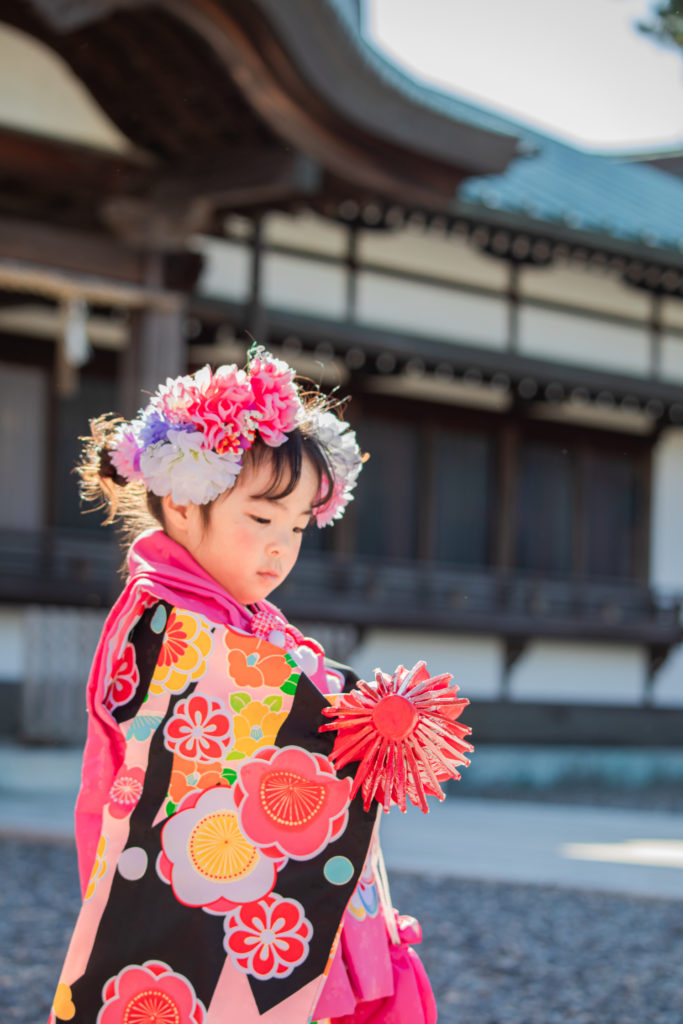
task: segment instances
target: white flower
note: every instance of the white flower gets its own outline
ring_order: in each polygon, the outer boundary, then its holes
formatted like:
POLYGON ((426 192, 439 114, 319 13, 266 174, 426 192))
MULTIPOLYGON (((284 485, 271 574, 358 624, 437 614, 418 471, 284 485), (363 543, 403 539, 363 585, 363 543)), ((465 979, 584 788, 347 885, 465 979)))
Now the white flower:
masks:
POLYGON ((314 410, 301 421, 301 425, 315 436, 327 454, 333 476, 333 492, 327 503, 315 511, 315 518, 318 526, 322 527, 329 524, 343 515, 346 506, 353 497, 352 492, 363 464, 360 450, 354 432, 347 423, 339 419, 333 412, 314 410))
POLYGON ((174 502, 182 505, 190 503, 200 505, 211 501, 233 486, 241 467, 241 455, 231 453, 220 454, 202 447, 204 433, 175 430, 168 430, 168 440, 151 446, 140 455, 140 468, 150 490, 160 496, 170 494, 174 502))
POLYGON ((343 482, 348 486, 355 482, 362 467, 362 460, 360 451, 355 435, 349 424, 341 420, 333 412, 315 412, 308 418, 313 433, 327 452, 333 469, 336 481, 343 482))

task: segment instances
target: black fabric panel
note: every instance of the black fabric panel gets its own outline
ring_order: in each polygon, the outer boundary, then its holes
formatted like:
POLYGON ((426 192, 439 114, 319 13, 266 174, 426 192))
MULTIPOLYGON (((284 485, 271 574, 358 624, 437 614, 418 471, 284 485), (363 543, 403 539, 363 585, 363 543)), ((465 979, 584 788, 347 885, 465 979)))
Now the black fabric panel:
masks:
POLYGON ((154 673, 165 634, 165 630, 156 634, 151 628, 151 622, 159 606, 163 606, 166 610, 168 620, 173 606, 165 601, 160 601, 144 611, 140 618, 131 631, 128 638, 134 648, 139 677, 139 684, 134 695, 128 703, 116 708, 113 713, 114 719, 120 723, 132 720, 140 709, 147 695, 152 677, 154 673))

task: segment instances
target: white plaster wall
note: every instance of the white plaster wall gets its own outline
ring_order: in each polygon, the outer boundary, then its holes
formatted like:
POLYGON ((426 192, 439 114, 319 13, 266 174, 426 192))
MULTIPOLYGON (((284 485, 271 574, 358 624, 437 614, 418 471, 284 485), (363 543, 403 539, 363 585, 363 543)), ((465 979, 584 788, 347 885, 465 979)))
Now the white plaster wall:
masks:
POLYGON ((679 329, 683 329, 683 299, 676 297, 669 297, 662 300, 660 313, 661 321, 664 326, 679 329))
POLYGON ((671 427, 662 433, 653 453, 652 476, 651 545, 650 579, 653 586, 664 590, 683 591, 683 428, 671 427))
POLYGON ((26 660, 24 625, 24 609, 3 605, 0 609, 0 647, 2 654, 0 661, 0 682, 20 682, 24 679, 26 660))
POLYGON ((479 345, 488 349, 501 349, 505 346, 507 329, 506 299, 483 296, 452 289, 399 279, 372 272, 361 272, 358 276, 357 321, 383 328, 392 328, 422 335, 442 338, 454 342, 479 345))
POLYGON ((432 674, 451 672, 461 695, 473 699, 495 699, 500 696, 502 665, 502 643, 496 637, 472 637, 422 631, 372 629, 368 631, 363 641, 349 657, 348 662, 362 678, 372 679, 375 667, 391 673, 400 664, 410 667, 420 660, 424 660, 432 674))
POLYGON ((202 236, 192 239, 192 247, 204 256, 204 265, 196 288, 200 294, 209 297, 244 301, 250 296, 251 280, 251 252, 249 246, 202 236))
POLYGON ((653 702, 656 706, 665 707, 683 707, 683 645, 679 645, 670 655, 655 677, 652 695, 653 702))
POLYGON ((557 703, 635 705, 642 701, 646 672, 645 652, 641 647, 610 644, 589 644, 540 640, 532 642, 513 668, 510 678, 510 694, 512 699, 521 701, 557 703))
POLYGON ((588 267, 584 265, 558 264, 543 268, 525 266, 521 269, 519 281, 520 295, 573 306, 602 313, 633 317, 645 321, 649 321, 651 302, 646 294, 624 284, 618 272, 588 267))
POLYGON ((519 349, 522 354, 548 359, 559 362, 590 366, 630 374, 643 374, 649 371, 649 336, 646 328, 632 327, 540 308, 521 305, 519 317, 519 349))
POLYGON ((268 307, 300 312, 332 319, 343 319, 346 314, 346 288, 347 272, 344 267, 321 263, 311 259, 265 252, 263 258, 262 292, 264 304, 268 307))
POLYGON ((0 124, 29 133, 58 138, 113 152, 123 152, 132 149, 130 142, 99 107, 91 95, 67 64, 52 50, 33 37, 7 24, 0 24, 0 124))
POLYGON ((508 288, 508 271, 504 262, 482 254, 477 248, 462 237, 425 232, 422 228, 407 228, 400 231, 360 231, 358 235, 358 254, 360 261, 384 267, 406 271, 470 285, 481 286, 503 291, 508 288))
POLYGON ((262 225, 263 237, 265 245, 277 245, 304 250, 344 259, 348 253, 349 241, 349 229, 342 225, 326 219, 310 211, 303 211, 295 215, 277 212, 267 214, 262 225))
POLYGON ((672 382, 683 382, 683 334, 677 334, 666 332, 662 335, 661 344, 661 361, 660 376, 672 382))

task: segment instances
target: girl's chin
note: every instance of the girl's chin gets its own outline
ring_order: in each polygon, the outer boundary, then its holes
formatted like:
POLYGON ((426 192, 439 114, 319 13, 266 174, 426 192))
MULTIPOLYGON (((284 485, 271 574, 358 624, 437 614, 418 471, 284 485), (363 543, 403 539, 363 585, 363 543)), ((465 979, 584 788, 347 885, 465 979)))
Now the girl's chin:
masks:
POLYGON ((236 598, 242 605, 249 606, 266 599, 272 592, 278 584, 274 583, 265 584, 252 588, 247 592, 243 592, 238 596, 234 594, 232 596, 236 598))

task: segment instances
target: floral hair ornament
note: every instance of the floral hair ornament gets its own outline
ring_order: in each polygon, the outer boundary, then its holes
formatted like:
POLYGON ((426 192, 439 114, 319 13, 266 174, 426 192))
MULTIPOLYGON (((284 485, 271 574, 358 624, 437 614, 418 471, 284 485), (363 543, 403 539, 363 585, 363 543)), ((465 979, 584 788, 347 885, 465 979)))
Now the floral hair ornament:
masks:
POLYGON ((337 734, 330 758, 338 771, 352 761, 359 761, 351 791, 352 797, 361 789, 366 812, 375 798, 387 812, 394 803, 405 813, 408 800, 428 814, 427 795, 445 799, 440 783, 449 778, 460 779, 458 767, 470 765, 466 754, 474 749, 465 738, 472 732, 470 728, 456 721, 469 702, 466 698, 459 698, 450 673, 431 677, 423 660, 408 670, 400 665, 391 677, 378 669, 373 683, 361 680, 353 690, 335 696, 333 706, 323 709, 323 715, 335 720, 318 727, 321 732, 335 730, 337 734))
POLYGON ((328 501, 314 509, 314 517, 320 528, 341 517, 352 495, 363 461, 352 429, 321 404, 306 409, 295 380, 295 370, 255 344, 249 350, 246 369, 239 369, 236 364, 224 365, 214 371, 207 365, 193 374, 170 378, 160 386, 136 418, 119 426, 108 448, 110 461, 119 476, 130 482, 143 482, 148 490, 159 496, 170 495, 177 504, 206 504, 234 486, 241 470, 243 453, 252 447, 257 435, 269 447, 280 447, 295 428, 316 437, 328 459, 333 478, 333 491, 328 501))

